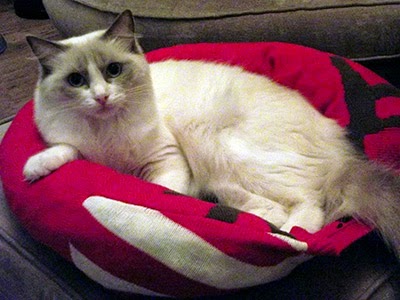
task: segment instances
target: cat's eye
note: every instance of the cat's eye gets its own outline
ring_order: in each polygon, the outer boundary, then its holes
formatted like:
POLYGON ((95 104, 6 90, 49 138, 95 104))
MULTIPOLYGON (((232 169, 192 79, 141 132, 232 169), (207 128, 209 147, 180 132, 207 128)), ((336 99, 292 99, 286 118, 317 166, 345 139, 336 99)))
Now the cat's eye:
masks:
POLYGON ((71 73, 68 77, 67 79, 69 84, 74 87, 79 87, 83 86, 86 82, 84 76, 79 73, 71 73))
POLYGON ((107 76, 111 77, 112 78, 118 77, 122 72, 122 65, 121 63, 113 62, 108 65, 106 71, 107 76))

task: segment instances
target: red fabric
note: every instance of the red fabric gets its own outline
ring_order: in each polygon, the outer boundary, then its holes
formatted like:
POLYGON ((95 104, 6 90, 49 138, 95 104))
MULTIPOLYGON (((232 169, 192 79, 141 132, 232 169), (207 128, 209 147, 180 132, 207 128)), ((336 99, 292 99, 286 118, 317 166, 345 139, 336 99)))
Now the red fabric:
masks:
MULTIPOLYGON (((181 297, 221 293, 221 289, 189 278, 156 258, 115 235, 98 221, 82 204, 89 196, 101 196, 161 212, 168 219, 188 230, 205 241, 205 246, 211 245, 216 249, 240 262, 262 267, 278 265, 287 258, 302 253, 284 239, 269 232, 276 232, 263 220, 248 213, 241 213, 233 224, 206 217, 214 204, 183 196, 166 193, 164 188, 87 161, 79 160, 69 163, 50 175, 32 184, 25 182, 22 173, 23 166, 29 157, 45 148, 33 121, 33 102, 29 102, 16 116, 1 144, 0 161, 0 173, 5 193, 12 211, 33 237, 52 248, 67 259, 71 260, 71 244, 102 269, 119 278, 159 293, 181 297)), ((329 117, 336 119, 340 125, 347 126, 353 122, 345 100, 346 94, 341 73, 332 63, 332 55, 312 49, 289 44, 275 43, 245 43, 241 44, 208 44, 186 45, 157 50, 147 54, 148 61, 153 62, 170 58, 215 61, 242 66, 252 72, 271 77, 278 82, 301 91, 315 107, 329 117)), ((291 233, 298 240, 309 245, 305 253, 313 255, 327 255, 338 254, 350 244, 372 230, 368 227, 353 220, 345 223, 338 221, 328 225, 313 235, 300 228, 294 228, 291 233)), ((391 127, 372 134, 365 134, 364 145, 367 153, 371 158, 400 166, 400 128, 391 127)), ((399 115, 400 98, 391 96, 378 100, 376 115, 382 119, 399 115)), ((356 63, 342 59, 369 85, 386 84, 384 80, 356 63)))

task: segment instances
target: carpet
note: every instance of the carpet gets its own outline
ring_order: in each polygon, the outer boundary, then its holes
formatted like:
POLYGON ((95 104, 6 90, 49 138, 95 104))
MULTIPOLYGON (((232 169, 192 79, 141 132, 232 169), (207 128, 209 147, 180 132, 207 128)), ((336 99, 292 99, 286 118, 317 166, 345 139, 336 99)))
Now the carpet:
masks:
POLYGON ((0 56, 0 125, 11 120, 15 114, 26 102, 32 98, 37 78, 37 63, 25 40, 26 35, 35 35, 50 39, 60 39, 61 36, 52 24, 50 20, 30 20, 21 18, 16 15, 11 1, 0 0, 0 31, 7 43, 7 49, 0 56))

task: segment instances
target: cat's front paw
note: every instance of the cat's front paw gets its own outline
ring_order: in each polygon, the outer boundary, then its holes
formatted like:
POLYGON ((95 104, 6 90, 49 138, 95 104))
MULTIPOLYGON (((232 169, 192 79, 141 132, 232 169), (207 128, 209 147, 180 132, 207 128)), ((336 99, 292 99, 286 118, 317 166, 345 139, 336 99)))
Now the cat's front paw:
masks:
POLYGON ((279 228, 281 228, 287 221, 289 216, 287 212, 283 209, 275 208, 276 209, 272 209, 261 207, 263 208, 256 208, 249 211, 251 213, 260 217, 279 228))
POLYGON ((27 162, 24 167, 23 174, 26 180, 30 182, 36 181, 40 178, 49 174, 53 171, 60 167, 60 164, 58 160, 54 160, 53 158, 48 156, 45 152, 43 152, 29 158, 27 162))
POLYGON ((60 145, 45 150, 29 158, 23 169, 23 174, 26 180, 30 182, 36 181, 40 178, 49 174, 57 169, 66 163, 77 158, 78 153, 77 150, 69 146, 60 145))

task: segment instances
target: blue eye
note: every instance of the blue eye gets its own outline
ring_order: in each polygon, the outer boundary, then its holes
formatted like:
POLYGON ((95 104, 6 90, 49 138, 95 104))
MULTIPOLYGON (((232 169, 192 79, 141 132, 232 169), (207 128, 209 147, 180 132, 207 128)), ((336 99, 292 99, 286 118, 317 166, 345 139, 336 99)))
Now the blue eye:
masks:
POLYGON ((121 63, 113 62, 115 63, 111 63, 107 66, 106 71, 107 76, 111 77, 112 78, 118 77, 122 72, 122 65, 121 63))
POLYGON ((69 84, 74 87, 79 87, 83 86, 86 82, 84 76, 79 73, 71 73, 68 77, 67 79, 69 84))

